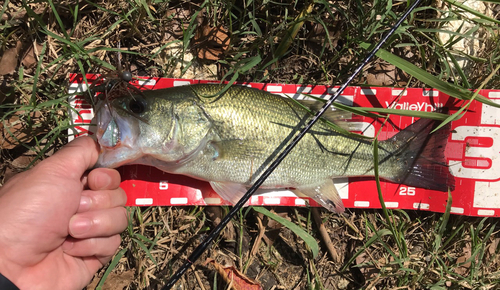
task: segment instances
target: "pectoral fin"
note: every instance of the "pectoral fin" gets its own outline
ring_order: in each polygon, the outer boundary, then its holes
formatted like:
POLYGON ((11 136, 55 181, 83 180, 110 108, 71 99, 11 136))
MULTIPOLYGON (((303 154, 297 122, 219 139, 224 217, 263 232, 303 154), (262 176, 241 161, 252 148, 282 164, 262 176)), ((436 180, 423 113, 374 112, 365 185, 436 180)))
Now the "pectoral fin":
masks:
MULTIPOLYGON (((243 196, 246 192, 247 190, 245 186, 241 184, 228 182, 210 182, 210 184, 213 190, 224 199, 232 203, 233 205, 237 203, 243 196)), ((248 207, 248 202, 244 205, 248 207)))
POLYGON ((345 208, 342 201, 340 196, 332 180, 327 180, 322 184, 314 186, 305 186, 297 187, 295 191, 297 195, 298 194, 302 194, 307 196, 313 199, 321 205, 329 210, 333 212, 340 213, 344 212, 345 208))

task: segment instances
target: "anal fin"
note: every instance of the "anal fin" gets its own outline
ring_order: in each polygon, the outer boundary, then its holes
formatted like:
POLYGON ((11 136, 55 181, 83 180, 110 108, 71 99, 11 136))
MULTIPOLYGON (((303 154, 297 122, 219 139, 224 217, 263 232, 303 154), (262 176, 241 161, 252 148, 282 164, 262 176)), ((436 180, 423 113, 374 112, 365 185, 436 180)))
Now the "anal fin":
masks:
MULTIPOLYGON (((247 191, 247 189, 244 185, 236 183, 226 182, 216 182, 212 181, 210 184, 213 190, 220 196, 224 199, 230 202, 234 205, 240 200, 247 191)), ((244 205, 248 207, 248 202, 244 205)))
POLYGON ((298 192, 298 194, 303 194, 311 198, 321 205, 326 208, 332 212, 341 213, 345 211, 345 208, 342 201, 340 196, 332 180, 328 180, 323 183, 319 185, 311 186, 301 186, 296 188, 293 192, 298 192))

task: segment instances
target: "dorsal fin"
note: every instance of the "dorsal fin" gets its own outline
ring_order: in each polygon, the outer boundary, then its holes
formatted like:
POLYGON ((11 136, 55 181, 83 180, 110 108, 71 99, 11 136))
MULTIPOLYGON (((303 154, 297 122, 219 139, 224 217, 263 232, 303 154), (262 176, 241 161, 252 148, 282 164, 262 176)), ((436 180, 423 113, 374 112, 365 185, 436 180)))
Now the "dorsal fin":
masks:
MULTIPOLYGON (((357 130, 357 123, 346 121, 352 118, 352 113, 338 109, 337 109, 332 106, 330 110, 328 110, 322 115, 322 119, 325 120, 334 126, 337 126, 341 129, 339 130, 334 127, 332 128, 344 134, 350 134, 348 133, 357 130)), ((308 110, 313 114, 317 113, 321 109, 324 104, 323 102, 311 100, 302 100, 290 99, 298 104, 308 110)))
MULTIPOLYGON (((335 123, 340 126, 339 124, 342 123, 346 122, 347 119, 351 119, 352 113, 344 111, 337 109, 332 106, 331 105, 331 109, 326 111, 322 116, 322 118, 323 118, 334 123, 335 123)), ((322 107, 325 104, 321 102, 313 100, 295 100, 304 106, 308 108, 314 113, 318 112, 322 107)))

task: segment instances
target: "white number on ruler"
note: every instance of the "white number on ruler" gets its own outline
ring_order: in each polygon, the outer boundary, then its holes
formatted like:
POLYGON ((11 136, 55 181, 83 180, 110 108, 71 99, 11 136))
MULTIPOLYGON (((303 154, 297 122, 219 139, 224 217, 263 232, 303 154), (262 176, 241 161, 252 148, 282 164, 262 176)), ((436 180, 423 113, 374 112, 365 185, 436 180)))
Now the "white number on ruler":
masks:
POLYGON ((168 188, 168 181, 160 181, 159 184, 159 189, 162 190, 167 190, 168 188))
POLYGON ((414 196, 416 188, 415 187, 411 187, 401 186, 400 188, 399 195, 403 195, 414 196))
POLYGON ((491 147, 481 147, 469 146, 465 151, 464 157, 477 158, 489 158, 491 161, 491 168, 468 168, 463 166, 462 162, 455 164, 451 164, 450 168, 454 177, 490 180, 496 180, 500 178, 500 162, 498 154, 500 151, 500 127, 487 127, 465 126, 460 126, 456 128, 452 134, 452 140, 463 141, 468 137, 485 137, 494 139, 491 147))

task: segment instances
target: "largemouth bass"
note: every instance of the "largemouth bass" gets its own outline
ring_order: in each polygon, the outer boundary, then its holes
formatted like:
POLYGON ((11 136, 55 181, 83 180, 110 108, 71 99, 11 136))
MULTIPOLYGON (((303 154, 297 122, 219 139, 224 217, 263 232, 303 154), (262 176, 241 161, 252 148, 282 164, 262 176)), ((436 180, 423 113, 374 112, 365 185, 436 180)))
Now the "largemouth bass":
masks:
MULTIPOLYGON (((201 84, 156 90, 144 91, 142 95, 126 94, 98 104, 97 120, 98 126, 97 137, 101 150, 97 166, 114 168, 127 164, 146 164, 170 173, 185 175, 210 182, 213 189, 223 198, 234 203, 239 199, 312 115, 304 106, 315 106, 310 102, 298 103, 294 100, 244 86, 233 86, 221 93, 222 86, 215 84, 201 84)), ((325 122, 317 122, 309 132, 297 145, 263 184, 262 188, 289 188, 310 197, 331 211, 341 212, 345 209, 334 185, 334 179, 339 177, 374 176, 373 142, 364 138, 340 133, 325 122)), ((428 135, 434 124, 433 120, 421 119, 393 137, 378 143, 380 178, 400 184, 442 191, 454 188, 454 181, 445 162, 444 151, 449 131, 428 135)))

